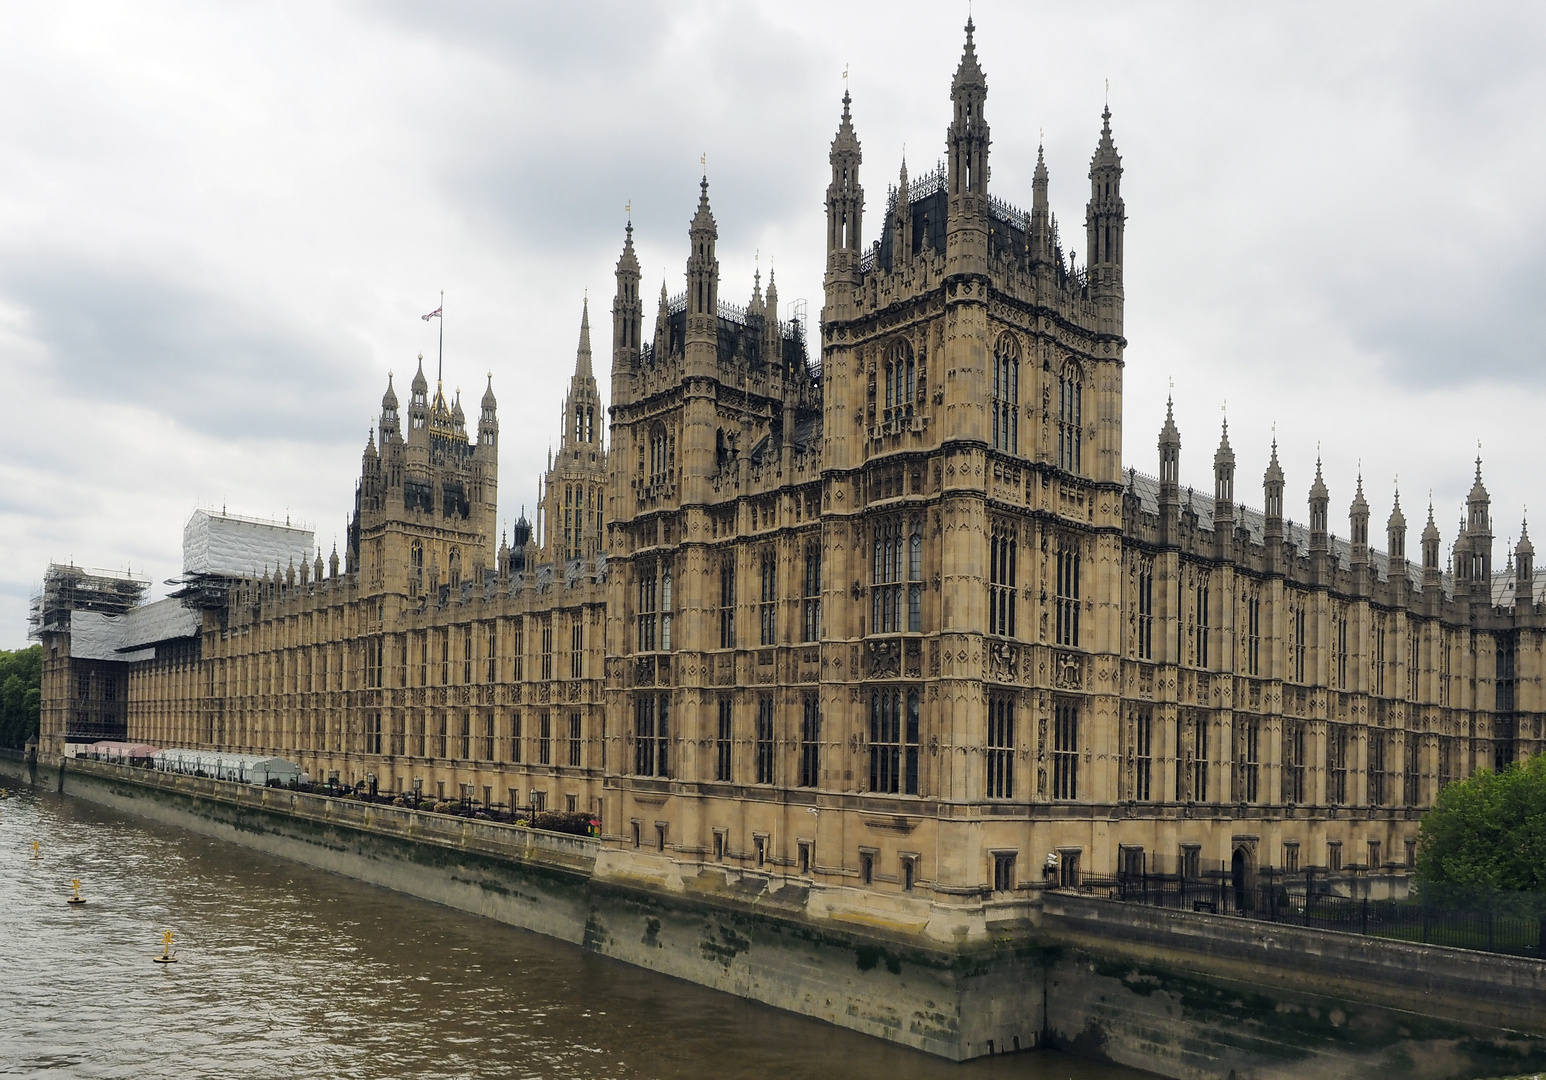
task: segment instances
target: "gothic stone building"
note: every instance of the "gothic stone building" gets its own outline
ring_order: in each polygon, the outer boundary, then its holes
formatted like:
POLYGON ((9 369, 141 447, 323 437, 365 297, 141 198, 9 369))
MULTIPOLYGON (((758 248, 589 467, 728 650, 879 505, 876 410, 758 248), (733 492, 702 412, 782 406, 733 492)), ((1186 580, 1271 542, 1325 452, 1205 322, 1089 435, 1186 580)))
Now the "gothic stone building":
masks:
MULTIPOLYGON (((1014 899, 1058 852, 1057 874, 1316 867, 1399 875, 1410 861, 1419 815, 1446 782, 1541 751, 1546 701, 1546 589, 1524 532, 1507 571, 1494 571, 1492 526, 1480 470, 1447 567, 1431 512, 1413 563, 1398 499, 1377 552, 1360 482, 1346 542, 1330 537, 1330 494, 1318 471, 1309 490, 1308 528, 1284 521, 1286 480, 1273 451, 1258 511, 1238 502, 1227 427, 1215 455, 1212 497, 1181 486, 1180 436, 1170 419, 1160 433, 1157 478, 1122 465, 1124 198, 1108 109, 1090 164, 1083 267, 1062 246, 1039 160, 1026 213, 989 193, 987 87, 968 28, 940 170, 911 179, 904 165, 867 245, 860 147, 847 94, 829 160, 824 308, 813 341, 800 320, 780 321, 774 277, 742 307, 722 301, 707 180, 690 224, 685 293, 661 296, 649 336, 631 227, 616 268, 609 433, 592 371, 588 317, 536 523, 495 548, 497 405, 489 389, 471 441, 460 409, 415 377, 404 432, 390 385, 363 466, 345 557, 234 577, 193 575, 173 602, 202 614, 178 639, 126 636, 127 736, 157 744, 269 752, 298 758, 314 776, 486 802, 594 811, 617 862, 639 876, 677 883, 709 865, 743 874, 804 876, 828 906, 883 907, 922 926, 1014 899)), ((68 738, 71 633, 57 623, 42 631, 49 668, 48 749, 68 738)))

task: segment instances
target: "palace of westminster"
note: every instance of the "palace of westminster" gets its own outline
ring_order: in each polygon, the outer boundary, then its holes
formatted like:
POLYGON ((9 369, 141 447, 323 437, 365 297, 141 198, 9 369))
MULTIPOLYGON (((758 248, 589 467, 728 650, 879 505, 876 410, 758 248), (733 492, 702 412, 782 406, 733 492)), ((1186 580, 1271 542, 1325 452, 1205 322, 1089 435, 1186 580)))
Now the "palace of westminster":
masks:
POLYGON ((51 567, 32 624, 45 649, 42 753, 98 738, 286 756, 321 778, 433 798, 594 813, 604 842, 640 874, 678 883, 715 864, 745 874, 798 876, 899 909, 1007 899, 1051 873, 1191 872, 1245 859, 1253 870, 1318 868, 1400 877, 1411 861, 1420 815, 1447 782, 1542 751, 1546 705, 1546 585, 1525 532, 1500 572, 1480 461, 1452 558, 1443 562, 1431 507, 1412 561, 1398 497, 1377 551, 1361 484, 1351 503, 1346 541, 1331 537, 1330 494, 1318 471, 1308 490, 1308 527, 1284 521, 1286 480, 1273 447, 1257 511, 1239 500, 1227 425, 1215 453, 1212 497, 1180 485, 1181 436, 1170 418, 1158 435, 1157 478, 1122 465, 1124 203, 1108 108, 1090 163, 1084 266, 1063 250, 1039 159, 1027 212, 989 194, 987 89, 970 28, 952 85, 946 163, 928 176, 901 174, 867 245, 860 145, 845 92, 826 194, 826 280, 819 329, 780 319, 774 276, 742 306, 722 300, 707 179, 689 226, 685 292, 661 295, 650 327, 630 225, 616 267, 609 408, 597 391, 587 310, 562 425, 535 520, 496 545, 497 411, 491 379, 470 436, 462 408, 417 372, 404 414, 390 380, 362 465, 345 551, 324 562, 307 531, 199 510, 189 524, 182 586, 165 601, 139 603, 144 585, 51 567), (235 551, 300 553, 242 564, 210 554, 235 536, 235 551))

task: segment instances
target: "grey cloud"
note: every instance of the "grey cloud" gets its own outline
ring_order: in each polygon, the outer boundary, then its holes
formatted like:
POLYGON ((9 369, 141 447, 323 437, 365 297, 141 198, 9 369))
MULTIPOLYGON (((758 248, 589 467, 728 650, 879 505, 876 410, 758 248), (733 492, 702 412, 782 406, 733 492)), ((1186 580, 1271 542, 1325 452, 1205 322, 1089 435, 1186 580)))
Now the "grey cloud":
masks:
POLYGON ((1546 386, 1546 268, 1546 235, 1541 235, 1533 253, 1513 266, 1500 266, 1468 277, 1444 272, 1442 267, 1430 267, 1430 276, 1406 279, 1405 288, 1371 311, 1368 305, 1348 304, 1343 311, 1357 343, 1380 358, 1384 369, 1391 379, 1420 386, 1443 387, 1489 382, 1507 385, 1531 384, 1546 386))
POLYGON ((360 403, 349 398, 345 369, 365 353, 362 347, 331 331, 320 339, 315 330, 287 325, 282 315, 255 310, 229 294, 172 279, 145 267, 84 261, 57 254, 45 253, 17 261, 0 273, 4 298, 24 312, 29 329, 48 354, 48 365, 59 392, 67 396, 140 406, 196 431, 231 438, 290 438, 308 441, 323 433, 330 437, 341 409, 351 416, 361 412, 360 403))

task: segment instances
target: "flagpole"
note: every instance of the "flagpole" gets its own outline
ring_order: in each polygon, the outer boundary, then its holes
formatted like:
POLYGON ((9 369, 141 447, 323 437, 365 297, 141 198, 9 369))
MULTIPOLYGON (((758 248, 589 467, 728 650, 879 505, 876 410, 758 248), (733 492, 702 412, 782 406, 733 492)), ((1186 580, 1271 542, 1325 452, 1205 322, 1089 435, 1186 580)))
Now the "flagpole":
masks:
POLYGON ((437 358, 437 387, 443 380, 443 332, 444 326, 443 303, 444 292, 442 289, 441 296, 439 338, 439 354, 437 358))

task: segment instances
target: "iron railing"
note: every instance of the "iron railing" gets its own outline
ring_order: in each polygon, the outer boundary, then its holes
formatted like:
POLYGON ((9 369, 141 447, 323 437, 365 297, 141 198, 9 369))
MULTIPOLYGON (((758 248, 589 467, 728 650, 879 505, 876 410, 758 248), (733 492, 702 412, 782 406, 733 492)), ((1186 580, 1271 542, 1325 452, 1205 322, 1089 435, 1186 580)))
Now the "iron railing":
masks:
POLYGON ((1192 878, 1175 875, 1140 874, 1108 876, 1082 875, 1076 891, 1129 903, 1244 918, 1399 940, 1546 959, 1546 894, 1426 889, 1404 899, 1378 899, 1356 894, 1368 884, 1354 877, 1306 871, 1296 874, 1276 874, 1269 880, 1242 887, 1225 872, 1192 878))

